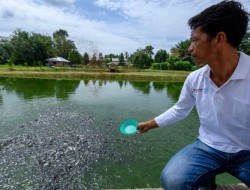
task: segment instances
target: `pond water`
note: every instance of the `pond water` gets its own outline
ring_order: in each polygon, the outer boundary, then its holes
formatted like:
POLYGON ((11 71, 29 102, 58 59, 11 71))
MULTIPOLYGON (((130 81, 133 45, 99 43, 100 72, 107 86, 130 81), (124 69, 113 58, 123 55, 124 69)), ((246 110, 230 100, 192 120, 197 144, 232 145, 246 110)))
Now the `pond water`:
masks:
MULTIPOLYGON (((199 125, 198 117, 195 109, 186 119, 166 128, 156 129, 142 135, 122 135, 119 131, 119 126, 125 119, 135 119, 139 121, 145 121, 158 115, 170 107, 177 101, 183 83, 142 81, 59 80, 12 78, 0 78, 0 189, 95 189, 160 187, 159 176, 166 162, 182 147, 196 139, 199 125)), ((225 174, 217 177, 218 183, 224 184, 238 182, 233 178, 225 174)))

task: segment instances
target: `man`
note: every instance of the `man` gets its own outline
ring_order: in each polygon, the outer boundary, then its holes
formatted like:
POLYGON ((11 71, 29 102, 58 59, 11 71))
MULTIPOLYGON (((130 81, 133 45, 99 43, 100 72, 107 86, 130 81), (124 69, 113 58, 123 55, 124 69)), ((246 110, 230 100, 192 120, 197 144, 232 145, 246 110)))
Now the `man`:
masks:
POLYGON ((184 118, 189 114, 194 106, 196 106, 200 121, 199 135, 197 139, 194 143, 187 146, 177 153, 167 164, 161 174, 161 182, 164 188, 168 190, 209 189, 216 189, 215 176, 222 173, 226 172, 234 176, 250 187, 250 57, 242 52, 238 52, 237 48, 246 33, 249 18, 249 14, 245 11, 240 3, 235 1, 223 1, 206 9, 199 14, 190 19, 188 23, 191 29, 191 43, 189 50, 196 65, 205 65, 205 66, 191 73, 187 78, 183 86, 178 102, 171 108, 154 119, 144 122, 138 123, 139 134, 144 133, 151 129, 159 127, 167 126, 184 118))

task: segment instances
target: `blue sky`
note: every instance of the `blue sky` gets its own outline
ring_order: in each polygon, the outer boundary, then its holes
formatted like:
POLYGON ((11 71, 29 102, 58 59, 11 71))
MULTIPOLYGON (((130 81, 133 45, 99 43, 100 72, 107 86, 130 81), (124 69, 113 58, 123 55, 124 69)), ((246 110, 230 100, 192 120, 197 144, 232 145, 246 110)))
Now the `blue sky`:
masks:
MULTIPOLYGON (((47 35, 52 35, 52 33, 60 29, 66 30, 69 34, 69 39, 74 41, 80 53, 89 52, 90 54, 97 53, 110 54, 108 53, 118 54, 127 52, 131 53, 135 52, 138 48, 143 48, 148 45, 153 46, 155 54, 160 49, 164 49, 168 51, 179 42, 188 39, 190 35, 190 31, 187 23, 188 19, 213 4, 220 2, 220 0, 0 0, 0 36, 10 36, 16 28, 29 32, 35 32, 47 35)), ((250 10, 250 0, 239 0, 249 12, 250 10)))

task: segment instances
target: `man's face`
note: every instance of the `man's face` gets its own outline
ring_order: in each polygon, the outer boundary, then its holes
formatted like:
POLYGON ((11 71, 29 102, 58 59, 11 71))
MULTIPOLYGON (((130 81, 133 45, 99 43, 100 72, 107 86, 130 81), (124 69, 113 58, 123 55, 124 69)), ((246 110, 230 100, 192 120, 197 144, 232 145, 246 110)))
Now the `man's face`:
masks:
POLYGON ((192 31, 191 36, 191 43, 188 49, 189 53, 190 52, 195 64, 199 65, 203 65, 208 64, 210 63, 213 56, 213 48, 212 44, 213 40, 208 40, 208 38, 207 34, 201 31, 200 27, 199 27, 192 31))

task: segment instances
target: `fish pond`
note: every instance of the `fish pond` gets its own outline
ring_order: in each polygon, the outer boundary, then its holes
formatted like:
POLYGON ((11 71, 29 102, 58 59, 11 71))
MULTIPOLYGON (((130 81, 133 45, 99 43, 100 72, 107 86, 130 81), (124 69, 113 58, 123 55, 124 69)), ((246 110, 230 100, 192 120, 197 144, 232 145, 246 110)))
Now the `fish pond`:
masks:
MULTIPOLYGON (((167 82, 139 81, 63 80, 10 78, 0 78, 0 189, 94 189, 151 188, 160 186, 159 178, 161 171, 168 160, 181 148, 195 140, 198 134, 199 121, 195 108, 187 118, 166 128, 155 129, 142 135, 124 135, 119 132, 119 126, 125 119, 135 119, 140 122, 153 118, 175 104, 178 99, 183 83, 167 82)), ((217 182, 221 184, 227 184, 239 182, 226 174, 217 177, 217 182)))

